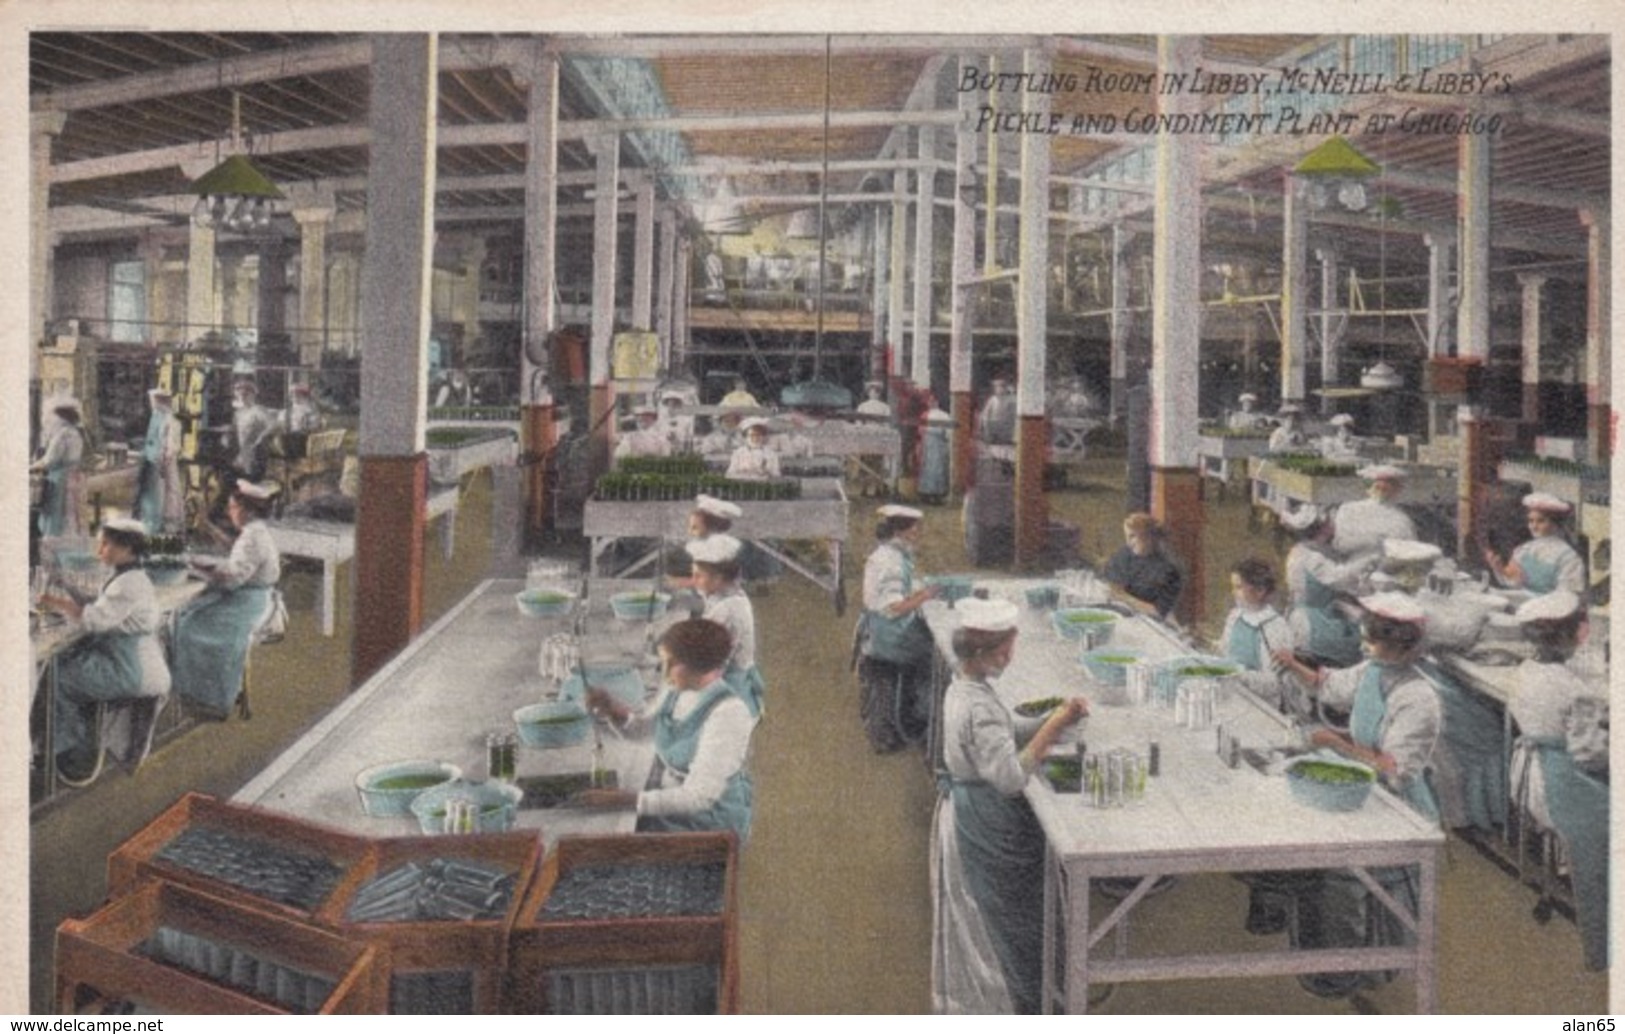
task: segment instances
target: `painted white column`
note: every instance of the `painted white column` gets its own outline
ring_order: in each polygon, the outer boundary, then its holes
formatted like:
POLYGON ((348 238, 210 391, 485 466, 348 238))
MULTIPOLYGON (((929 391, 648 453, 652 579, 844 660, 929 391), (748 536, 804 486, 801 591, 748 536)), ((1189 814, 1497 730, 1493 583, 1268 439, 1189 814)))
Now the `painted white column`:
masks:
POLYGON ((1306 392, 1305 373, 1307 345, 1309 297, 1308 278, 1308 202, 1306 196, 1307 184, 1289 173, 1285 178, 1283 225, 1281 324, 1281 397, 1283 401, 1303 401, 1306 392))
POLYGON ((891 214, 891 223, 887 312, 888 320, 887 342, 893 351, 893 371, 899 374, 912 368, 903 365, 905 356, 904 347, 905 324, 904 320, 906 277, 907 186, 908 174, 903 168, 893 172, 893 202, 891 214))
POLYGON ((913 314, 911 365, 911 379, 921 388, 931 388, 930 346, 932 319, 932 303, 935 173, 925 163, 935 159, 935 126, 920 126, 918 132, 917 154, 922 164, 916 175, 916 185, 913 314))
POLYGON ((215 313, 216 232, 212 227, 188 223, 187 287, 184 340, 191 343, 216 326, 215 313))
POLYGON ((43 340, 54 311, 54 252, 55 238, 49 229, 49 198, 52 140, 64 129, 66 114, 62 112, 41 112, 30 115, 30 148, 31 168, 30 191, 30 289, 27 338, 31 378, 37 377, 37 342, 43 340))
POLYGON ((676 277, 673 265, 676 260, 679 229, 676 208, 668 204, 661 208, 657 221, 659 231, 655 310, 655 330, 659 339, 663 362, 669 369, 679 370, 674 356, 673 331, 673 311, 676 277))
POLYGON ((652 176, 640 176, 636 185, 633 260, 633 279, 631 305, 631 321, 634 328, 646 331, 652 329, 652 316, 655 225, 655 186, 652 176))
POLYGON ((1430 357, 1446 356, 1447 347, 1454 335, 1454 329, 1452 305, 1454 256, 1455 234, 1447 231, 1435 231, 1424 234, 1424 242, 1428 249, 1427 335, 1430 357))
POLYGON ((374 39, 373 86, 369 117, 372 136, 367 182, 366 247, 362 262, 360 326, 362 345, 359 453, 363 457, 408 457, 424 452, 427 350, 431 316, 438 40, 431 34, 385 34, 374 39))
POLYGON ((1487 134, 1463 134, 1458 142, 1458 224, 1459 228, 1457 338, 1458 355, 1487 358, 1490 350, 1490 263, 1491 137, 1487 134))
POLYGON ((1611 289, 1614 282, 1611 275, 1610 219, 1606 214, 1583 209, 1579 214, 1581 222, 1588 230, 1586 301, 1586 344, 1584 368, 1588 406, 1587 459, 1594 464, 1606 463, 1613 452, 1613 434, 1611 402, 1611 289))
MULTIPOLYGON (((1334 247, 1323 245, 1314 249, 1320 268, 1320 314, 1319 322, 1321 349, 1321 384, 1323 389, 1338 385, 1338 360, 1344 324, 1335 314, 1338 304, 1339 255, 1334 247)), ((1320 410, 1329 414, 1334 408, 1332 397, 1322 394, 1320 410)))
POLYGON ((618 229, 619 135, 612 133, 590 140, 589 145, 595 160, 595 175, 593 271, 593 291, 591 313, 590 382, 594 389, 607 386, 610 378, 610 355, 614 326, 618 229))
POLYGON ((886 332, 888 315, 889 255, 889 214, 881 205, 875 205, 870 207, 872 212, 871 232, 872 236, 872 301, 871 346, 877 350, 882 349, 886 343, 886 332))
MULTIPOLYGON (((974 127, 979 94, 972 89, 959 92, 959 120, 955 128, 955 166, 952 268, 950 279, 950 342, 949 391, 954 396, 972 391, 972 323, 970 305, 971 292, 976 289, 964 284, 975 275, 975 251, 976 217, 974 200, 977 135, 974 127)), ((961 72, 976 65, 973 59, 963 56, 960 63, 961 72)))
POLYGON ((1548 279, 1547 275, 1536 273, 1519 273, 1517 277, 1521 286, 1522 306, 1521 329, 1521 381, 1526 386, 1537 386, 1540 381, 1540 364, 1543 296, 1544 286, 1548 279))
POLYGON ((675 366, 686 366, 691 345, 689 323, 692 286, 692 241, 685 237, 677 243, 673 313, 672 317, 674 342, 672 360, 675 366))
POLYGON ((1109 415, 1114 425, 1124 417, 1125 396, 1128 376, 1128 342, 1135 315, 1131 312, 1126 251, 1136 234, 1118 221, 1112 224, 1109 265, 1109 289, 1111 310, 1109 327, 1110 401, 1109 415))
MULTIPOLYGON (((544 343, 556 325, 555 274, 557 203, 557 142, 559 63, 557 54, 539 54, 528 69, 527 161, 525 170, 524 275, 524 339, 527 345, 544 343)), ((528 347, 521 352, 522 402, 529 405, 539 404, 540 379, 528 353, 539 348, 528 347)))
POLYGON ((487 252, 487 242, 483 235, 471 234, 462 255, 465 272, 465 280, 461 291, 464 300, 463 323, 463 341, 466 356, 475 340, 480 337, 480 316, 482 273, 487 252))
MULTIPOLYGON (((1151 418, 1149 456, 1153 468, 1196 468, 1200 313, 1201 166, 1203 157, 1201 139, 1193 134, 1162 133, 1157 136, 1152 291, 1152 341, 1151 418)), ((1191 36, 1159 38, 1159 72, 1184 74, 1194 68, 1200 56, 1200 40, 1191 36)), ((1159 98, 1159 111, 1177 112, 1192 110, 1196 98, 1184 93, 1159 98)), ((1301 363, 1297 391, 1302 396, 1301 363)))
MULTIPOLYGON (((1017 568, 1030 569, 1038 563, 1047 535, 1047 503, 1043 491, 1043 473, 1048 451, 1046 420, 1047 306, 1049 270, 1049 213, 1051 137, 1044 133, 1025 133, 1020 140, 1020 211, 1018 265, 1016 407, 1017 411, 1014 550, 1017 568)), ((1051 101, 1047 93, 1022 92, 1022 116, 1030 124, 1046 124, 1051 101)), ((1023 53, 1023 71, 1034 80, 1047 77, 1051 64, 1049 53, 1032 47, 1023 53)))

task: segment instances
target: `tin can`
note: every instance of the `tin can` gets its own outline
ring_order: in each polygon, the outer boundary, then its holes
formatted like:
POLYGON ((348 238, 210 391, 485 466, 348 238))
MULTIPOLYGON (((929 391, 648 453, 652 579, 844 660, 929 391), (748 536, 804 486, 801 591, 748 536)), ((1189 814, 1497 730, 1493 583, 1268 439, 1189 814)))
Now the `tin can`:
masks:
POLYGON ((1227 737, 1226 748, 1224 759, 1229 768, 1234 769, 1239 768, 1241 753, 1240 743, 1238 737, 1232 735, 1227 737))
POLYGON ((1152 741, 1149 745, 1147 755, 1147 776, 1156 777, 1160 775, 1161 759, 1160 742, 1152 741))
POLYGON ((1137 804, 1144 800, 1147 778, 1147 761, 1144 755, 1134 752, 1127 754, 1126 762, 1125 781, 1126 796, 1131 804, 1137 804))
POLYGON ((1100 808, 1107 804, 1105 777, 1100 756, 1091 754, 1086 757, 1083 773, 1083 794, 1085 801, 1094 807, 1100 808))
POLYGON ((1108 753, 1106 761, 1106 794, 1108 807, 1121 808, 1125 803, 1127 779, 1124 752, 1120 750, 1114 750, 1108 753))

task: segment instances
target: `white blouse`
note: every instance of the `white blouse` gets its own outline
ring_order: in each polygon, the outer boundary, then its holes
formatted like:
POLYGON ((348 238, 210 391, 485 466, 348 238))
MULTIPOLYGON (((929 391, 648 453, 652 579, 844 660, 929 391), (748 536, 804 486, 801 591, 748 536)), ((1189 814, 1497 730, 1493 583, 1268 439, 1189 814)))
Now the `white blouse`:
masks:
POLYGON ((1409 517, 1395 505, 1375 499, 1367 498, 1345 504, 1337 510, 1334 518, 1335 530, 1332 546, 1334 552, 1349 558, 1380 551, 1385 539, 1415 540, 1417 536, 1414 525, 1409 517))
POLYGON ((756 650, 753 605, 742 590, 735 588, 715 596, 703 596, 704 606, 702 617, 723 625, 729 633, 734 646, 729 661, 738 668, 747 670, 756 664, 756 650))
MULTIPOLYGON (((1442 726, 1442 706, 1432 685, 1412 668, 1400 667, 1382 670, 1381 683, 1387 710, 1378 728, 1378 750, 1394 758, 1400 784, 1419 777, 1430 766, 1442 726)), ((1374 662, 1366 661, 1348 668, 1330 670, 1320 688, 1321 701, 1343 710, 1351 710, 1361 678, 1374 662)))
POLYGON ((1013 720, 1010 713, 988 684, 958 675, 948 688, 943 701, 944 763, 950 775, 957 780, 985 782, 1001 793, 1013 796, 1023 790, 1031 770, 1024 766, 1016 744, 1013 720))
MULTIPOLYGON (((745 703, 736 696, 728 696, 716 704, 707 717, 700 731, 692 765, 686 773, 662 765, 661 783, 658 789, 645 789, 638 794, 637 814, 650 816, 688 815, 703 811, 719 801, 733 775, 745 767, 748 757, 751 734, 755 724, 745 703)), ((672 718, 680 721, 687 717, 699 703, 704 690, 680 691, 667 686, 642 712, 635 712, 625 727, 630 734, 648 736, 667 695, 677 692, 672 718)))
POLYGON ((771 448, 751 446, 747 444, 736 448, 731 457, 725 476, 729 478, 748 480, 761 480, 780 477, 781 473, 779 454, 771 448))
POLYGON ((170 674, 156 635, 162 618, 152 583, 146 573, 138 567, 113 576, 95 601, 85 606, 79 620, 83 630, 90 633, 109 633, 139 636, 136 647, 142 671, 141 696, 162 696, 169 692, 171 684, 170 674))
POLYGON ((241 529, 228 558, 214 570, 210 580, 232 588, 244 585, 273 586, 280 580, 280 556, 269 530, 263 519, 253 519, 241 529))

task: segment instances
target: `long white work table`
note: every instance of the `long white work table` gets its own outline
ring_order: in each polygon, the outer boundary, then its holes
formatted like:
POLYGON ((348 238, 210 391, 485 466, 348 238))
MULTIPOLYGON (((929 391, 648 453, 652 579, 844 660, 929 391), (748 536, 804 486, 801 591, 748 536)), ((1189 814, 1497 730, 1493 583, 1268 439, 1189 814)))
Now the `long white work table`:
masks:
MULTIPOLYGON (((479 780, 486 776, 486 734, 495 731, 514 732, 512 713, 521 706, 541 701, 557 685, 539 676, 539 646, 547 636, 572 630, 572 619, 533 619, 519 614, 513 597, 524 585, 518 580, 488 580, 427 630, 232 797, 234 801, 284 812, 301 818, 369 836, 416 835, 419 831, 415 818, 375 818, 363 813, 354 780, 364 768, 397 760, 434 759, 459 765, 466 779, 479 780)), ((631 811, 593 811, 556 807, 518 811, 517 828, 540 829, 549 848, 564 834, 632 833, 636 818, 631 811)), ((517 777, 590 772, 593 737, 578 746, 547 749, 518 746, 517 777)), ((620 788, 641 789, 648 775, 654 754, 649 741, 624 739, 605 728, 602 734, 606 767, 615 770, 620 788)), ((642 650, 645 629, 635 622, 626 632, 629 653, 642 650)), ((608 604, 595 599, 594 612, 608 604)))
MULTIPOLYGON (((1232 770, 1217 756, 1214 730, 1192 731, 1175 725, 1172 712, 1153 704, 1110 706, 1096 703, 1080 732, 1091 753, 1124 747, 1144 753, 1153 740, 1160 745, 1160 775, 1149 779, 1143 800, 1118 808, 1092 808, 1082 794, 1056 793, 1039 774, 1030 779, 1025 792, 1049 844, 1045 888, 1045 1005, 1052 1007, 1059 990, 1067 1013, 1087 1012, 1090 983, 1272 975, 1355 970, 1409 970, 1415 977, 1418 1012, 1435 1011, 1437 868, 1445 834, 1380 787, 1356 813, 1330 813, 1315 809, 1291 797, 1285 776, 1262 774, 1244 761, 1232 770), (1415 935, 1413 946, 1374 948, 1139 956, 1130 955, 1125 920, 1161 876, 1200 872, 1230 873, 1283 869, 1351 869, 1415 935), (1371 867, 1418 865, 1421 889, 1416 915, 1394 901, 1368 876, 1371 867), (1088 880, 1104 877, 1139 877, 1136 888, 1099 921, 1092 914, 1088 880), (1066 964, 1062 987, 1055 987, 1055 961, 1063 939, 1066 964), (1116 930, 1113 951, 1101 943, 1116 930)), ((1052 627, 1050 610, 1022 609, 1014 660, 994 688, 1006 705, 1051 695, 1098 697, 1097 685, 1076 660, 1080 644, 1062 641, 1052 627)), ((1274 707, 1237 688, 1217 707, 1216 720, 1245 747, 1263 751, 1289 743, 1289 729, 1274 707)), ((1164 625, 1137 616, 1119 622, 1109 645, 1140 650, 1150 662, 1192 653, 1164 625)), ((935 600, 924 611, 942 656, 950 657, 955 613, 935 600)), ((977 583, 1018 602, 1034 581, 1004 580, 977 583)), ((1178 922, 1165 914, 1158 923, 1178 922)))

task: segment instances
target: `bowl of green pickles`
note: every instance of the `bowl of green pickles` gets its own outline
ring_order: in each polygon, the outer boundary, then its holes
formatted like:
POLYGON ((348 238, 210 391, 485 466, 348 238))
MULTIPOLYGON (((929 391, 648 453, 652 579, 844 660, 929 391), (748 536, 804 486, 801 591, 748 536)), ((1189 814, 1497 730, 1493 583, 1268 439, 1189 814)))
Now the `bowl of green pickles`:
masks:
POLYGON ((1358 810, 1363 806, 1376 780, 1376 772, 1368 766, 1351 760, 1313 755, 1295 760, 1286 770, 1289 789, 1297 800, 1320 810, 1334 812, 1349 812, 1358 810))
POLYGON ((364 813, 374 817, 396 817, 408 815, 411 802, 423 792, 460 777, 462 772, 458 766, 443 761, 417 759, 387 763, 367 768, 357 775, 355 783, 364 813))
POLYGON ((1065 703, 1065 697, 1050 695, 1022 701, 1011 709, 1016 740, 1019 745, 1026 744, 1054 711, 1065 703))
POLYGON ((1051 621, 1058 634, 1065 640, 1087 642, 1092 648, 1104 645, 1109 641, 1117 623, 1121 620, 1122 615, 1113 610, 1091 607, 1067 607, 1054 610, 1051 621))

